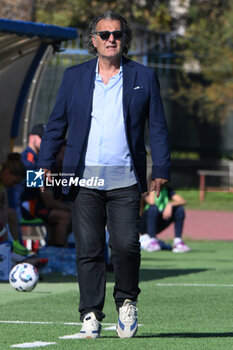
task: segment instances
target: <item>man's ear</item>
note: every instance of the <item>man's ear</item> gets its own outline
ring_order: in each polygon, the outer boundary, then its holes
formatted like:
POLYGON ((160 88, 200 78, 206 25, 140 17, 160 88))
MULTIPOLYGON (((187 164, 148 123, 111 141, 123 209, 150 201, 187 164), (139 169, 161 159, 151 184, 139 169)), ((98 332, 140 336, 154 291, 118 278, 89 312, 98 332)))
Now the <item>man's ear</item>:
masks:
POLYGON ((92 37, 92 42, 94 47, 97 47, 96 40, 96 38, 93 34, 92 37))

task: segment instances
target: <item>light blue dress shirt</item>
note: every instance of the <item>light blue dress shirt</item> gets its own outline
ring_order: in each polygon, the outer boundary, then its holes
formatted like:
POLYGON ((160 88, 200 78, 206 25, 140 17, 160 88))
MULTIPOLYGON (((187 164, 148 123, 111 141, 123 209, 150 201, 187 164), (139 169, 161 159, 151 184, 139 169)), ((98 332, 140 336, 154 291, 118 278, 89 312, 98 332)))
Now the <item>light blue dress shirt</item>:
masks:
POLYGON ((110 190, 130 186, 137 183, 133 170, 126 135, 123 114, 123 72, 121 63, 119 73, 111 77, 107 85, 103 83, 102 79, 98 72, 98 61, 97 61, 91 118, 91 123, 85 155, 82 160, 82 164, 79 169, 79 176, 87 180, 92 178, 105 180, 103 185, 98 186, 97 181, 92 182, 91 186, 84 185, 86 187, 97 188, 101 190, 110 190))

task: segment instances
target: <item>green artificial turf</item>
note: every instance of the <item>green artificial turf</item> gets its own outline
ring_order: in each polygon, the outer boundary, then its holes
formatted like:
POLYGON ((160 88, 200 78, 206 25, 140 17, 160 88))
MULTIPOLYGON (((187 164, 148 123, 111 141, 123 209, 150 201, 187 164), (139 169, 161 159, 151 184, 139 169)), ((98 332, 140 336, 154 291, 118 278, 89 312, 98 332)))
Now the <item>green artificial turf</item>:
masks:
POLYGON ((176 192, 185 198, 187 202, 186 208, 189 209, 206 210, 229 211, 233 211, 233 193, 231 192, 206 192, 204 201, 200 202, 199 199, 199 190, 191 189, 176 189, 176 192))
POLYGON ((112 297, 113 289, 113 275, 109 272, 107 287, 105 309, 106 317, 103 321, 103 330, 100 339, 77 340, 71 339, 62 339, 58 337, 75 334, 80 329, 80 325, 66 323, 79 323, 78 309, 78 287, 74 277, 55 274, 42 276, 44 280, 39 282, 35 290, 29 293, 16 292, 8 283, 0 283, 0 350, 10 349, 11 345, 39 341, 57 343, 33 349, 72 349, 93 349, 97 350, 108 349, 127 349, 138 350, 143 348, 163 350, 187 350, 198 349, 224 350, 233 349, 232 297, 233 293, 233 267, 232 260, 233 242, 196 242, 189 241, 192 251, 186 254, 175 254, 169 251, 163 251, 151 253, 142 252, 140 294, 138 302, 138 314, 140 327, 135 338, 131 339, 119 339, 116 335, 114 330, 106 330, 106 328, 117 322, 117 315, 112 297), (25 321, 18 324, 14 321, 25 321))

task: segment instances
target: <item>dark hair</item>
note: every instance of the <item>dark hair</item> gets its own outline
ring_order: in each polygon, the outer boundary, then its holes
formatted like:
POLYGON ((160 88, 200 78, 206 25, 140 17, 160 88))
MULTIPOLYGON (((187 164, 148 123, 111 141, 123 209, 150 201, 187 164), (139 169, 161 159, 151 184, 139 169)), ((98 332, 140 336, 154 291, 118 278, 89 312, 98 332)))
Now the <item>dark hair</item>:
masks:
POLYGON ((38 124, 34 125, 29 135, 38 135, 41 139, 43 135, 45 130, 46 125, 44 124, 38 124))
POLYGON ((20 153, 13 152, 8 154, 7 159, 2 165, 2 170, 4 170, 9 169, 9 170, 12 175, 19 176, 23 178, 25 178, 26 172, 26 170, 23 162, 22 162, 20 153))
POLYGON ((123 54, 127 54, 130 47, 131 42, 132 38, 132 32, 125 18, 121 15, 115 12, 111 11, 108 11, 103 14, 93 19, 89 25, 87 36, 85 42, 87 48, 89 53, 92 54, 96 55, 97 54, 97 50, 94 46, 92 42, 92 37, 95 32, 96 32, 96 28, 99 21, 103 19, 115 20, 119 20, 121 24, 121 29, 124 33, 123 39, 124 41, 123 54))

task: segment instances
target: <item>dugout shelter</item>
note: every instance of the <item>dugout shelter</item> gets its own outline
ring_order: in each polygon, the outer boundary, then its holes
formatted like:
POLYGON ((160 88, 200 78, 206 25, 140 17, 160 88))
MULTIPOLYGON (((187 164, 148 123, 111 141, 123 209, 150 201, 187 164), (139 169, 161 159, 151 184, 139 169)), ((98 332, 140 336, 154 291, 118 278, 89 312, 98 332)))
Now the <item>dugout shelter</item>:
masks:
POLYGON ((1 149, 0 158, 0 165, 5 159, 7 154, 13 149, 15 140, 18 136, 21 125, 23 132, 23 138, 27 139, 28 133, 30 116, 35 104, 40 86, 47 64, 53 53, 59 50, 61 42, 69 40, 76 39, 78 34, 76 29, 72 28, 67 28, 39 23, 20 21, 16 21, 5 19, 0 19, 0 145, 1 149))

